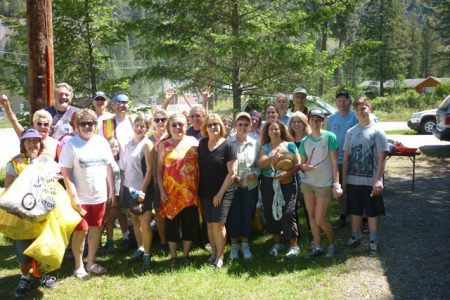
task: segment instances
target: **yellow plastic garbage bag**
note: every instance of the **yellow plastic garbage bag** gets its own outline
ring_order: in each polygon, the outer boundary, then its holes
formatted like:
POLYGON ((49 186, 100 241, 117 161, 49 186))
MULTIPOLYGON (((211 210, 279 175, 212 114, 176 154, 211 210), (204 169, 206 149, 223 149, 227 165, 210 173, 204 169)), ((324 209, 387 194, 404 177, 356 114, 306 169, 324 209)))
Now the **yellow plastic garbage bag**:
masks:
MULTIPOLYGON (((38 223, 25 220, 20 218, 1 209, 0 210, 0 232, 6 236, 14 240, 25 240, 34 239, 38 237, 42 233, 44 229, 45 222, 38 222, 38 223)), ((0 197, 5 191, 6 189, 0 188, 0 197)))
POLYGON ((50 272, 59 268, 62 262, 65 250, 68 244, 69 239, 73 231, 81 220, 81 216, 73 209, 70 203, 70 200, 65 190, 58 183, 56 190, 58 200, 55 209, 48 214, 44 230, 40 236, 36 238, 32 244, 24 251, 24 254, 34 258, 40 265, 41 272, 46 273, 50 272))

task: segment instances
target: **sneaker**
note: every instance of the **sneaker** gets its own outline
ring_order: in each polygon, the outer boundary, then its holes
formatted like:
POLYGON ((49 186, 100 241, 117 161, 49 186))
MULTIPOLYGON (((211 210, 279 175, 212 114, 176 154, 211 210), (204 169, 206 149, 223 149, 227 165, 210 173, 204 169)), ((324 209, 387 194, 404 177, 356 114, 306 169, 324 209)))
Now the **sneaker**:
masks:
POLYGON ((337 250, 337 245, 335 244, 330 244, 327 251, 326 256, 328 258, 329 258, 333 257, 337 250))
POLYGON ((143 270, 146 271, 150 270, 152 265, 151 256, 152 255, 144 255, 143 258, 143 270))
POLYGON ((161 243, 161 247, 160 250, 163 256, 165 256, 170 253, 170 249, 168 244, 167 242, 162 244, 161 243))
POLYGON ((346 242, 347 247, 354 248, 359 246, 361 242, 361 238, 357 238, 351 237, 347 242, 347 244, 346 242))
POLYGON ((370 231, 369 227, 368 222, 363 220, 362 223, 361 233, 364 234, 369 234, 370 232, 370 231))
POLYGON ((40 285, 44 287, 49 289, 53 289, 55 288, 57 284, 56 277, 51 276, 47 275, 42 275, 39 280, 40 281, 40 285))
POLYGON ((83 267, 82 269, 75 270, 74 273, 73 273, 76 278, 80 279, 85 281, 90 280, 90 276, 83 267))
POLYGON ((26 295, 31 288, 31 281, 32 280, 21 277, 18 285, 15 290, 15 296, 18 297, 22 297, 26 295))
POLYGON ((311 257, 315 257, 319 256, 323 254, 323 248, 321 247, 316 247, 318 246, 314 247, 311 251, 309 255, 311 257))
POLYGON ((221 259, 218 259, 216 263, 213 264, 213 267, 216 269, 220 269, 222 268, 224 263, 223 260, 224 259, 219 258, 221 259))
POLYGON ((171 258, 170 266, 171 268, 175 268, 177 265, 177 259, 175 258, 171 258))
POLYGON ((142 261, 144 255, 144 251, 143 251, 139 249, 138 250, 137 249, 133 255, 132 255, 130 259, 128 259, 128 263, 131 264, 136 263, 142 261))
POLYGON ((183 257, 183 263, 186 265, 190 265, 192 262, 190 257, 188 255, 187 257, 183 257))
POLYGON ((235 260, 239 258, 239 248, 237 244, 232 244, 231 246, 230 257, 229 255, 230 261, 235 260))
POLYGON ((275 243, 272 247, 269 253, 270 256, 277 256, 279 252, 283 250, 283 248, 284 248, 282 244, 275 243))
POLYGON ((253 256, 250 250, 249 244, 242 244, 241 250, 244 258, 245 260, 249 260, 253 258, 253 256))
POLYGON ((377 255, 378 253, 378 244, 375 242, 372 241, 369 243, 368 250, 369 255, 377 255))
POLYGON ((291 246, 286 254, 286 258, 294 258, 298 256, 300 252, 300 247, 298 246, 291 246))

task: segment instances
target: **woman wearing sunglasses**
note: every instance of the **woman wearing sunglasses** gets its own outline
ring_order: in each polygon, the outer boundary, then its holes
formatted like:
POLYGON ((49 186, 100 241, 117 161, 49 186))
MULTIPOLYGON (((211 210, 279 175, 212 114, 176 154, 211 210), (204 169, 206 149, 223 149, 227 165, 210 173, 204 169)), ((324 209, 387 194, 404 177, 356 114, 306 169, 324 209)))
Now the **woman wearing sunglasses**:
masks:
MULTIPOLYGON (((36 130, 40 132, 44 146, 43 153, 52 157, 52 158, 56 158, 56 152, 58 144, 58 140, 52 138, 49 134, 52 122, 52 116, 47 111, 43 110, 37 110, 33 115, 32 123, 32 127, 36 130)), ((18 137, 20 137, 24 131, 23 126, 19 122, 16 116, 12 110, 8 98, 4 95, 0 95, 0 105, 3 107, 9 121, 13 127, 18 137)))
POLYGON ((97 117, 94 111, 87 109, 82 109, 76 112, 76 124, 79 134, 68 140, 62 150, 60 157, 61 173, 73 206, 78 212, 82 209, 87 212, 82 216, 82 220, 75 229, 72 239, 72 249, 75 262, 74 276, 87 281, 90 277, 88 272, 98 274, 106 273, 106 269, 95 262, 98 247, 101 239, 102 223, 106 208, 107 200, 111 205, 115 205, 115 188, 112 167, 114 160, 109 144, 105 139, 95 134, 97 123, 97 117), (83 262, 83 253, 86 236, 88 240, 88 253, 86 269, 83 262))
POLYGON ((163 251, 168 251, 169 247, 166 240, 165 225, 165 219, 163 214, 161 214, 160 207, 160 193, 159 186, 156 180, 157 176, 156 169, 157 158, 157 154, 159 143, 161 139, 165 135, 166 131, 166 126, 168 118, 167 112, 163 109, 158 109, 154 111, 152 119, 152 133, 149 138, 155 146, 155 164, 154 183, 152 187, 153 189, 152 198, 153 196, 153 204, 155 211, 155 216, 156 224, 160 240, 161 247, 163 251))
POLYGON ((157 160, 157 173, 158 183, 161 195, 160 212, 165 217, 166 233, 166 238, 169 244, 171 257, 171 267, 177 266, 177 245, 180 241, 180 228, 181 230, 181 239, 183 242, 183 258, 185 263, 190 263, 189 255, 192 245, 193 240, 195 240, 199 227, 198 202, 198 184, 199 180, 198 157, 197 147, 199 142, 193 137, 186 135, 187 123, 187 119, 185 115, 181 114, 175 114, 170 116, 166 126, 167 134, 160 142, 158 149, 157 160))
POLYGON ((238 239, 241 238, 241 249, 244 259, 251 259, 252 255, 249 244, 249 240, 253 218, 255 214, 257 199, 258 201, 258 178, 260 171, 257 161, 259 150, 258 143, 248 135, 251 124, 251 118, 249 114, 245 112, 240 112, 236 117, 235 126, 236 134, 230 137, 230 140, 237 152, 237 158, 234 197, 231 206, 227 223, 227 227, 231 242, 230 261, 239 258, 239 250, 238 239))
POLYGON ((233 183, 235 173, 236 151, 230 141, 225 138, 225 128, 221 118, 216 114, 211 114, 206 117, 201 130, 204 139, 200 140, 198 149, 199 157, 200 178, 199 195, 207 227, 208 236, 212 252, 212 256, 207 261, 220 269, 223 265, 223 254, 226 241, 226 233, 225 224, 227 219, 228 213, 233 197, 233 190, 230 188, 233 183))

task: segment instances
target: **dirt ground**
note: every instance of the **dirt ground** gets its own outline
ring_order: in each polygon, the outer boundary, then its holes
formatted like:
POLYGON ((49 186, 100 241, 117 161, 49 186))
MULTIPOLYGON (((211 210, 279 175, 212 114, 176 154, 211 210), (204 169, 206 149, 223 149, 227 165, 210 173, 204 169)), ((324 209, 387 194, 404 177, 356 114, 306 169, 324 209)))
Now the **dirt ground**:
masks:
POLYGON ((394 157, 388 160, 385 178, 385 191, 384 195, 386 211, 386 216, 381 219, 380 244, 380 250, 378 257, 369 257, 364 252, 365 247, 360 247, 361 255, 353 256, 346 261, 343 273, 335 279, 342 292, 336 298, 355 299, 450 299, 450 159, 429 158, 423 155, 417 158, 415 194, 411 192, 412 163, 405 157, 398 158, 394 157))

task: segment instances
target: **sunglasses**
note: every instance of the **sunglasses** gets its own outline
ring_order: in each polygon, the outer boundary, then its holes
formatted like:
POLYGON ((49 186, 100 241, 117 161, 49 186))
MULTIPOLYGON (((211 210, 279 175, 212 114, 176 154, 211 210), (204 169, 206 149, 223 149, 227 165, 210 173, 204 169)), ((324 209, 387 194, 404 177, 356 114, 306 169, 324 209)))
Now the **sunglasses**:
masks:
POLYGON ((50 124, 47 122, 44 123, 40 122, 36 122, 37 126, 44 127, 49 127, 50 124))
POLYGON ((154 122, 157 123, 164 123, 168 120, 165 118, 154 118, 154 122))
POLYGON ((106 101, 106 99, 104 98, 98 97, 100 98, 95 98, 94 101, 106 101))
POLYGON ((207 124, 207 126, 208 128, 217 127, 219 126, 219 123, 211 123, 207 124))
POLYGON ((180 127, 181 128, 185 126, 185 124, 181 123, 173 123, 172 122, 171 127, 174 128, 180 127))
POLYGON ((80 124, 79 125, 82 127, 86 127, 87 126, 91 127, 95 125, 96 123, 92 121, 82 121, 78 123, 80 124))

